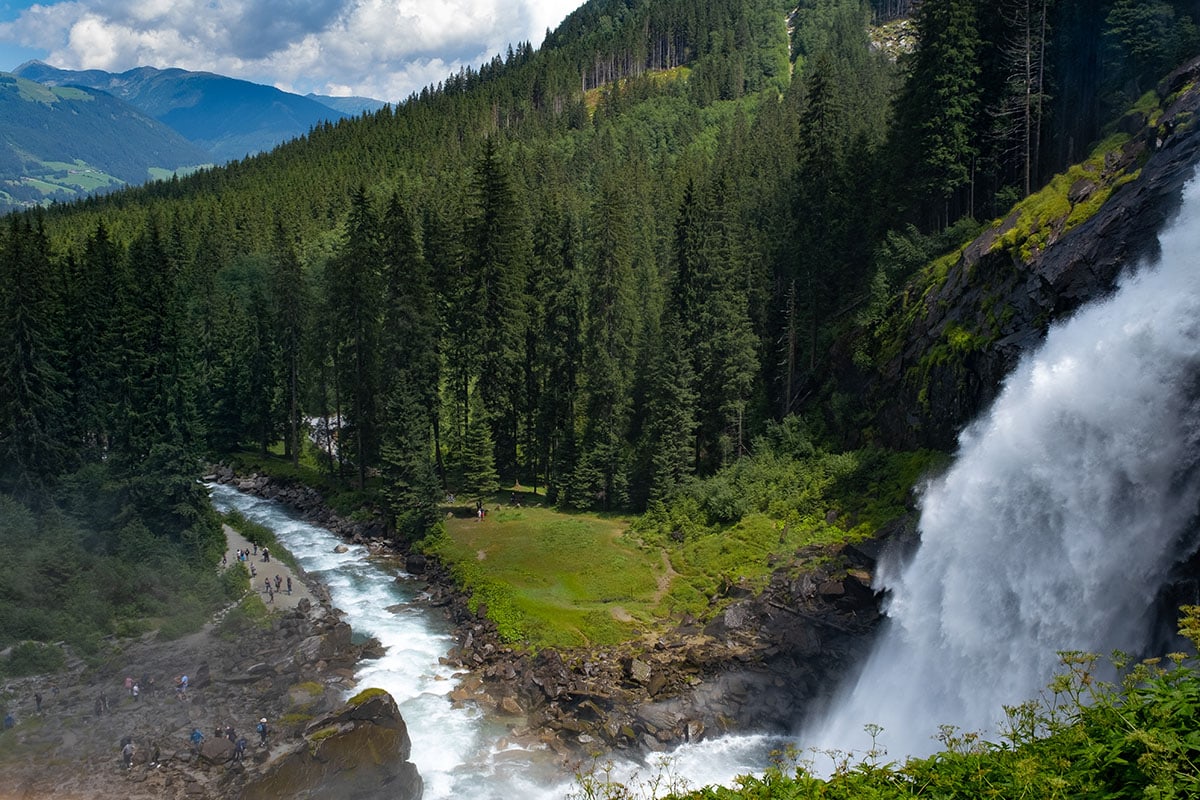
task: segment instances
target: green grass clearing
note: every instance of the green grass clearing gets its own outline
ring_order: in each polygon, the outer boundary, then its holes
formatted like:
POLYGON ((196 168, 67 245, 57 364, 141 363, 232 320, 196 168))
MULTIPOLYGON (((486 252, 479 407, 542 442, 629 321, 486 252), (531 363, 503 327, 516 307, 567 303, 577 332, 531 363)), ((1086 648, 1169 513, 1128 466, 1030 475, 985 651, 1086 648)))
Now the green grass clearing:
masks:
POLYGON ((650 552, 625 534, 629 521, 621 517, 584 513, 566 513, 542 507, 499 507, 493 501, 483 522, 476 520, 473 506, 451 507, 444 535, 433 540, 428 549, 448 564, 461 584, 472 593, 472 608, 484 602, 505 639, 537 648, 610 644, 635 638, 662 618, 660 583, 669 577, 660 553, 650 552))

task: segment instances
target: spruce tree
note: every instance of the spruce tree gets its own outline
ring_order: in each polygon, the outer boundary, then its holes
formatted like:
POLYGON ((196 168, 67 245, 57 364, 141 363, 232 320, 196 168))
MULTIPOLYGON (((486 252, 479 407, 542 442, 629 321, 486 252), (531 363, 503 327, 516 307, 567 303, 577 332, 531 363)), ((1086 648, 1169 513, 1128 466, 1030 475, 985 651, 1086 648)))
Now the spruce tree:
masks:
POLYGON ((311 301, 299 259, 294 246, 281 221, 276 219, 273 240, 273 258, 271 282, 273 337, 278 346, 279 374, 281 381, 281 397, 278 407, 284 439, 284 455, 297 465, 302 449, 303 420, 302 391, 302 377, 304 362, 304 341, 311 301))
POLYGON ((365 488, 367 471, 374 465, 379 445, 379 412, 380 384, 379 351, 382 289, 380 268, 382 259, 378 220, 364 189, 360 187, 352 196, 344 242, 331 263, 327 277, 326 295, 334 337, 332 354, 336 368, 337 389, 347 414, 339 441, 355 464, 358 488, 365 488))
POLYGON ((108 392, 109 374, 117 367, 109 355, 110 335, 117 306, 115 280, 122 257, 120 250, 111 240, 104 225, 99 223, 86 242, 82 257, 70 260, 71 268, 67 283, 66 314, 71 323, 66 326, 69 358, 68 374, 70 385, 69 402, 75 442, 82 460, 93 463, 100 462, 106 454, 112 407, 108 392))
POLYGON ((604 187, 594 215, 590 238, 587 314, 583 342, 583 368, 581 378, 585 422, 580 444, 578 463, 571 481, 573 504, 609 509, 626 503, 629 453, 630 392, 633 376, 635 327, 630 208, 624 189, 615 179, 604 187))
POLYGON ((381 248, 384 291, 382 347, 382 384, 386 399, 381 448, 381 461, 385 495, 397 530, 407 535, 419 535, 433 523, 441 484, 435 466, 435 429, 439 407, 440 359, 438 349, 438 317, 428 263, 424 260, 419 233, 398 194, 393 195, 384 214, 381 248))
POLYGON ((48 498, 48 493, 71 456, 65 437, 69 429, 67 422, 65 359, 61 333, 61 311, 48 242, 41 227, 13 216, 6 237, 0 244, 0 314, 0 375, 4 389, 0 394, 0 480, 5 489, 26 503, 40 507, 48 498))
POLYGON ((979 110, 978 64, 979 37, 976 22, 975 0, 925 0, 918 6, 915 16, 918 45, 912 56, 905 86, 897 105, 902 147, 910 160, 909 184, 920 209, 940 230, 959 216, 972 210, 969 194, 978 147, 974 138, 979 110))
POLYGON ((462 490, 468 497, 480 501, 485 501, 499 489, 499 476, 496 470, 494 455, 494 444, 491 437, 491 425, 480 392, 474 391, 471 398, 471 413, 467 425, 459 461, 462 466, 462 490))
POLYGON ((468 276, 470 296, 468 314, 478 342, 479 363, 477 387, 493 427, 497 467, 506 474, 517 470, 518 427, 522 408, 524 345, 528 311, 524 291, 532 250, 528 227, 506 166, 502 163, 494 142, 488 138, 476 173, 475 196, 476 208, 468 231, 468 276))
POLYGON ((558 502, 561 490, 577 467, 580 375, 584 347, 583 328, 586 314, 587 290, 578 256, 579 241, 578 222, 569 215, 562 219, 559 243, 557 280, 553 281, 544 302, 544 387, 540 394, 539 427, 547 471, 547 495, 551 502, 558 502))
POLYGON ((442 486, 434 467, 431 417, 418 388, 410 384, 402 383, 393 387, 386 403, 386 420, 381 451, 381 471, 383 478, 383 492, 395 529, 406 538, 417 538, 425 534, 437 519, 437 502, 442 486))

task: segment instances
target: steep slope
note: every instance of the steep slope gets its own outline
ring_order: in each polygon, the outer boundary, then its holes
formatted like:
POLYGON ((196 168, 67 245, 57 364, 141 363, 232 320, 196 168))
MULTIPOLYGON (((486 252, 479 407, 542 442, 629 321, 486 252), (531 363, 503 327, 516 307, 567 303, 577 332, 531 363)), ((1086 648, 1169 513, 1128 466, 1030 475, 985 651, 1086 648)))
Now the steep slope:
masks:
POLYGON ((152 168, 170 171, 209 162, 209 156, 168 127, 148 117, 121 100, 94 89, 49 87, 6 73, 0 77, 0 211, 40 204, 49 200, 66 200, 127 184, 140 184, 153 177, 152 168))
POLYGON ((289 93, 271 87, 210 73, 141 67, 120 73, 111 73, 100 70, 76 71, 59 69, 33 60, 18 67, 14 74, 46 84, 61 86, 85 86, 113 94, 170 127, 194 144, 209 151, 211 161, 224 162, 271 149, 281 143, 305 134, 315 125, 350 115, 314 99, 289 93))
POLYGON ((1041 340, 1050 324, 1113 289, 1124 268, 1154 254, 1159 231, 1179 208, 1182 185, 1193 176, 1200 143, 1193 121, 1200 110, 1200 94, 1194 89, 1200 73, 1200 58, 1173 72, 1158 85, 1154 105, 1141 104, 1121 121, 1119 129, 1098 146, 1087 161, 1064 172, 985 229, 973 242, 933 263, 894 300, 889 317, 875 329, 858 333, 858 353, 874 349, 871 375, 852 365, 851 344, 842 351, 841 378, 843 389, 868 396, 874 425, 889 444, 901 447, 926 446, 952 451, 959 431, 993 400, 1003 380, 1022 354, 1041 340))

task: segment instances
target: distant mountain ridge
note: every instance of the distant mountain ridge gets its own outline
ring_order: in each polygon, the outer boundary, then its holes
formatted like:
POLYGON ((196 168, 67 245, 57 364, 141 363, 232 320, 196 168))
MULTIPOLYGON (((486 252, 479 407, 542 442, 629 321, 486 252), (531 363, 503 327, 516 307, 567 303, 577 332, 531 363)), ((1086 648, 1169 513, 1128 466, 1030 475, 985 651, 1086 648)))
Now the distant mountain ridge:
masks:
POLYGON ((140 67, 119 73, 96 70, 77 71, 56 68, 39 61, 30 61, 18 67, 13 74, 39 83, 56 86, 83 86, 112 94, 173 129, 189 141, 207 151, 210 161, 221 163, 272 149, 279 144, 304 135, 314 126, 359 113, 343 109, 365 109, 382 107, 382 102, 361 98, 321 98, 315 95, 301 96, 263 85, 206 72, 193 72, 177 68, 163 69, 140 67))
POLYGON ((81 87, 50 87, 7 73, 0 73, 0 212, 41 204, 53 200, 66 201, 167 175, 181 168, 191 168, 212 162, 208 153, 166 126, 118 98, 96 89, 81 87))
POLYGON ((336 97, 308 93, 306 97, 341 112, 352 115, 375 112, 388 104, 383 101, 372 98, 356 96, 336 97))

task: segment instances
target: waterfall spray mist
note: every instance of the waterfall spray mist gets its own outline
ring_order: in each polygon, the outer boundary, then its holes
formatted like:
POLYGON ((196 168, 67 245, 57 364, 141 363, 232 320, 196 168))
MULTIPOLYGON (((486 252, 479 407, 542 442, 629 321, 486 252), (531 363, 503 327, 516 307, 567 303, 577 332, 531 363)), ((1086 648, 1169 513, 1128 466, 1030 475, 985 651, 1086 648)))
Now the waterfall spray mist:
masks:
POLYGON ((1060 650, 1137 652, 1148 644, 1150 609, 1171 565, 1193 548, 1200 480, 1200 185, 1195 179, 1187 186, 1180 215, 1161 238, 1161 261, 1125 278, 1113 296, 1086 307, 1050 331, 1041 348, 1023 358, 990 411, 962 434, 954 466, 925 490, 921 505, 921 544, 908 565, 880 564, 878 587, 890 590, 886 627, 856 682, 846 689, 825 720, 802 735, 803 747, 863 752, 871 745, 863 726, 882 725, 880 740, 891 758, 932 753, 940 724, 988 733, 1003 716, 1003 707, 1036 697, 1054 673, 1060 650))

